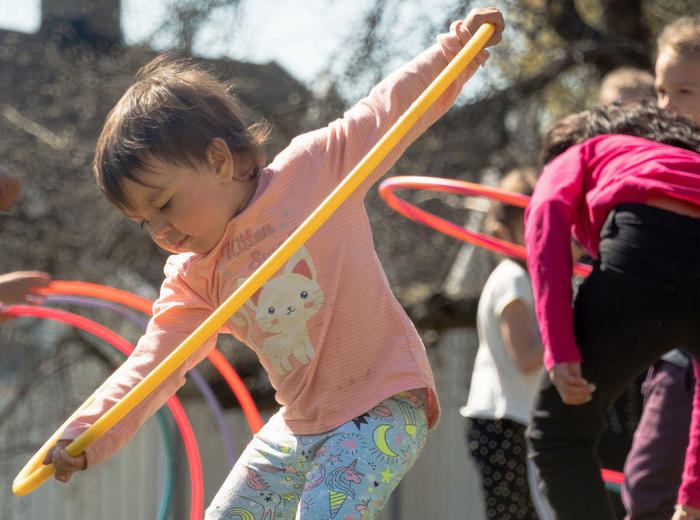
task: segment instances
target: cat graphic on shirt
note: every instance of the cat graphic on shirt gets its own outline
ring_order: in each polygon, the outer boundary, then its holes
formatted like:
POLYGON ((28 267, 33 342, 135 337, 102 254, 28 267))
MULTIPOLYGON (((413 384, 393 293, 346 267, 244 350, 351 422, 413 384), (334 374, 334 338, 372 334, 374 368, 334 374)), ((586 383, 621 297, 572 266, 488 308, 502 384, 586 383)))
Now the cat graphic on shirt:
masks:
MULTIPOLYGON (((314 357, 315 353, 307 329, 307 321, 318 312, 324 301, 324 293, 316 281, 316 269, 307 249, 303 246, 288 260, 281 275, 267 281, 247 302, 247 306, 253 311, 255 321, 260 329, 271 336, 264 339, 261 352, 269 361, 274 369, 281 375, 293 369, 289 357, 294 356, 301 364, 309 364, 314 357)), ((249 322, 249 317, 245 315, 245 321, 249 322)), ((240 323, 240 313, 236 322, 240 323)))

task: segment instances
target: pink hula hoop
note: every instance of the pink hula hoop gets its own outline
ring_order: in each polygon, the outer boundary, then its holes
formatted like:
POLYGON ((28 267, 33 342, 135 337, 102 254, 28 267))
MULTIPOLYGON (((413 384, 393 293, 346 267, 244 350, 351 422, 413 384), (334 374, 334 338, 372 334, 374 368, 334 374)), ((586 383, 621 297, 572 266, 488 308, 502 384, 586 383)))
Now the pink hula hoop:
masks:
MULTIPOLYGON (((18 317, 22 316, 53 320, 73 326, 92 334, 108 343, 128 357, 134 349, 129 342, 111 330, 87 318, 69 312, 51 308, 25 305, 14 305, 7 308, 3 311, 12 316, 18 317)), ((167 401, 167 405, 171 411, 182 436, 190 468, 191 492, 190 520, 201 519, 203 512, 203 479, 200 455, 194 433, 185 411, 177 397, 172 395, 167 401)))
MULTIPOLYGON (((459 180, 430 177, 412 176, 396 176, 383 181, 378 188, 379 193, 388 206, 407 218, 432 228, 447 235, 484 248, 516 258, 525 260, 527 256, 526 247, 470 230, 421 209, 398 197, 393 191, 400 189, 418 189, 445 192, 459 195, 484 197, 500 201, 515 206, 525 208, 531 200, 528 196, 478 184, 459 180)), ((578 263, 574 265, 573 272, 580 276, 587 276, 591 270, 590 266, 578 263)))

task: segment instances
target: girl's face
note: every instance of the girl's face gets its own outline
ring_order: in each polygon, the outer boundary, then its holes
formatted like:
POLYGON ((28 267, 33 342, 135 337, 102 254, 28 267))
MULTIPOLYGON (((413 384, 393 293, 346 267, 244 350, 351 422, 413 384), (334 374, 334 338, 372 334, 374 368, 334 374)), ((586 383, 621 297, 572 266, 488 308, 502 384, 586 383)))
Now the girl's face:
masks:
POLYGON ((655 69, 655 85, 657 93, 659 107, 689 118, 700 126, 700 56, 680 56, 671 47, 664 47, 657 58, 655 69))
POLYGON ((193 252, 199 254, 206 254, 214 248, 223 236, 229 221, 246 208, 253 196, 257 185, 257 179, 242 181, 236 179, 236 166, 231 155, 226 159, 217 158, 212 164, 200 162, 195 166, 173 164, 160 160, 150 160, 148 171, 136 172, 137 177, 144 185, 125 178, 123 186, 130 209, 123 210, 126 215, 146 227, 155 243, 171 253, 193 252))

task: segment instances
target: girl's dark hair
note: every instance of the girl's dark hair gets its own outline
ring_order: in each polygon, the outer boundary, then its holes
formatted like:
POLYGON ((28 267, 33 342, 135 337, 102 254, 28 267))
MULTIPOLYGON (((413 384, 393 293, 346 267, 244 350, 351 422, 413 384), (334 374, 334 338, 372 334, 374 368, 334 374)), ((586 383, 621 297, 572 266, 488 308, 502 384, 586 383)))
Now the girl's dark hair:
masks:
POLYGON ((544 165, 569 148, 596 136, 608 134, 622 134, 635 136, 686 149, 700 153, 700 128, 688 119, 661 109, 649 102, 641 102, 637 104, 625 105, 617 103, 597 106, 591 109, 565 117, 553 126, 545 136, 540 156, 540 163, 544 165))
POLYGON ((206 150, 214 138, 222 138, 232 152, 249 158, 250 169, 245 172, 245 178, 255 178, 265 161, 262 145, 269 134, 266 124, 262 123, 247 128, 242 121, 237 101, 225 85, 208 72, 186 59, 166 54, 158 57, 143 67, 137 74, 134 82, 109 113, 97 143, 94 161, 94 171, 98 185, 108 199, 122 209, 128 205, 122 186, 123 179, 144 183, 135 176, 135 170, 147 170, 149 162, 155 159, 174 164, 192 164, 198 161, 206 161, 206 150))
MULTIPOLYGON (((503 230, 507 230, 513 235, 515 231, 512 226, 517 225, 518 220, 524 216, 525 209, 523 208, 497 201, 492 201, 484 223, 484 228, 486 232, 499 238, 505 238, 503 235, 503 230)), ((537 171, 533 168, 525 167, 511 170, 503 177, 499 183, 499 188, 504 190, 529 196, 533 193, 537 180, 537 171)))

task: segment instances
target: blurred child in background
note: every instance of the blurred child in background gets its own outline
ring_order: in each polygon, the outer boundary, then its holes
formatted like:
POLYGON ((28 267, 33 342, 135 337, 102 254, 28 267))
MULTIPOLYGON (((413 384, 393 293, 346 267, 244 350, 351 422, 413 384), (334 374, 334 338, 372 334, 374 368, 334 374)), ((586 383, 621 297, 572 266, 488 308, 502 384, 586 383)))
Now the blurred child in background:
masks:
MULTIPOLYGON (((671 517, 681 481, 690 425, 695 382, 690 354, 683 350, 675 348, 650 367, 642 387, 644 407, 624 469, 625 479, 622 489, 622 500, 627 511, 626 520, 665 520, 671 517)), ((687 16, 674 21, 664 28, 657 40, 656 78, 655 83, 660 107, 689 118, 700 126, 700 16, 687 16)))
POLYGON ((598 94, 598 102, 602 104, 607 104, 615 102, 624 104, 631 103, 636 103, 642 100, 651 100, 655 99, 656 95, 654 83, 654 76, 649 72, 642 69, 631 67, 619 67, 609 72, 602 78, 598 94))
MULTIPOLYGON (((692 122, 645 103, 622 105, 603 105, 562 119, 547 134, 542 153, 544 168, 526 213, 526 240, 537 315, 545 349, 544 361, 549 377, 542 380, 527 433, 543 488, 558 518, 570 520, 614 519, 600 472, 596 449, 609 407, 639 373, 672 347, 682 347, 700 356, 700 331, 697 327, 697 316, 700 311, 700 242, 700 132, 692 122), (592 273, 581 284, 572 307, 570 243, 571 231, 595 261, 592 273)), ((700 415, 692 428, 696 442, 690 446, 686 460, 686 476, 678 498, 684 511, 692 513, 700 504, 700 415)))
MULTIPOLYGON (((535 505, 536 487, 529 486, 534 479, 529 478, 525 432, 529 420, 532 404, 543 369, 542 358, 543 348, 536 321, 531 283, 524 261, 504 258, 492 272, 483 287, 477 310, 477 331, 479 344, 476 356, 467 403, 459 412, 467 419, 467 445, 481 476, 481 484, 487 520, 539 519, 535 505)), ((493 203, 485 223, 486 233, 501 239, 524 246, 524 209, 502 203, 493 203)), ((535 169, 524 168, 511 171, 502 180, 499 186, 505 190, 530 196, 536 183, 535 169)))

